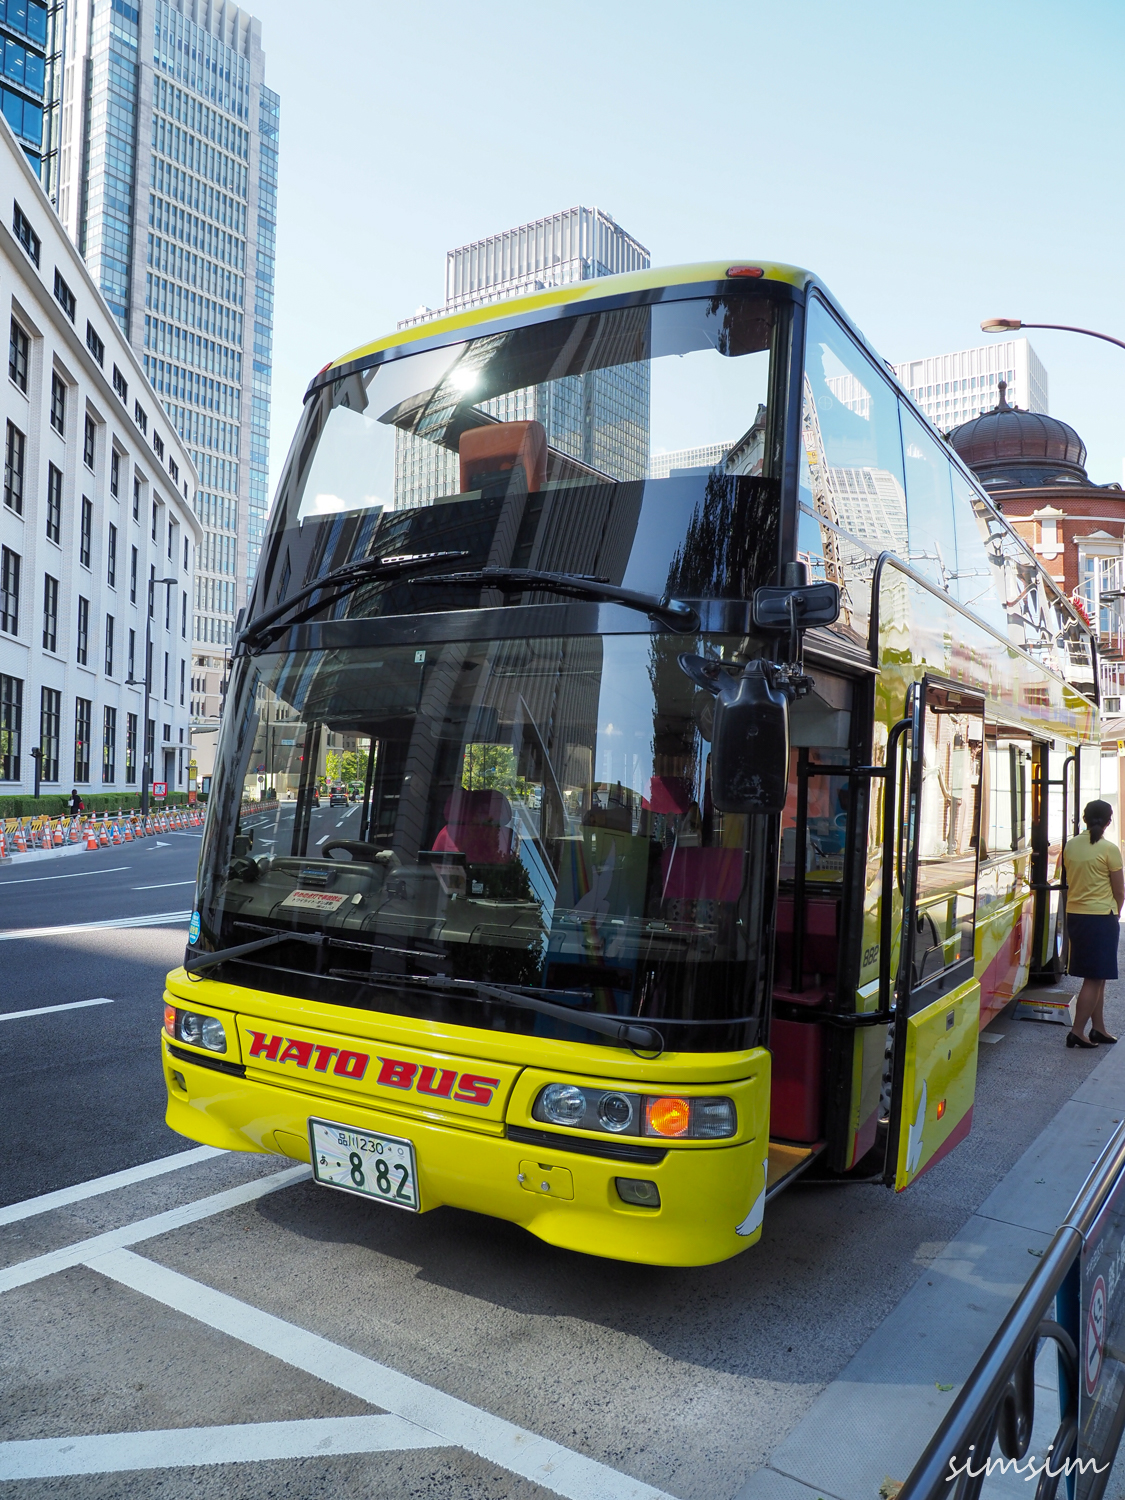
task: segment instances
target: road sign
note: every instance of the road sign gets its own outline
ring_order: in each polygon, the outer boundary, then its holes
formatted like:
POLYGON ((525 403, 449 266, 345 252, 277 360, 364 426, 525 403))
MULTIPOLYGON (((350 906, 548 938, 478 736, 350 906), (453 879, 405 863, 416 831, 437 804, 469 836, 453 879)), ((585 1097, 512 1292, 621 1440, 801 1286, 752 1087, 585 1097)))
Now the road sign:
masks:
POLYGON ((167 783, 163 781, 154 781, 152 784, 152 794, 155 800, 162 800, 166 797, 167 791, 167 783))
POLYGON ((1089 1396, 1095 1396, 1104 1356, 1106 1328, 1107 1300, 1106 1286, 1103 1277, 1098 1275, 1092 1290, 1087 1311, 1083 1365, 1086 1390, 1089 1396))

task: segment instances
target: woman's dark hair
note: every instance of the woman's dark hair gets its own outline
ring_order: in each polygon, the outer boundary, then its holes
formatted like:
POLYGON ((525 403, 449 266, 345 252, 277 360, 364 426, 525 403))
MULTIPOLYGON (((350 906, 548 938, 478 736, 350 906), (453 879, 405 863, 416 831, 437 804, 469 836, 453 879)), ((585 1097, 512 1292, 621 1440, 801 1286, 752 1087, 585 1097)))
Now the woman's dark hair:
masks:
POLYGON ((1083 820, 1087 827, 1090 837, 1090 843, 1096 843, 1101 839, 1107 826, 1112 821, 1113 811, 1111 805, 1104 800, 1098 799, 1088 803, 1083 810, 1083 820))

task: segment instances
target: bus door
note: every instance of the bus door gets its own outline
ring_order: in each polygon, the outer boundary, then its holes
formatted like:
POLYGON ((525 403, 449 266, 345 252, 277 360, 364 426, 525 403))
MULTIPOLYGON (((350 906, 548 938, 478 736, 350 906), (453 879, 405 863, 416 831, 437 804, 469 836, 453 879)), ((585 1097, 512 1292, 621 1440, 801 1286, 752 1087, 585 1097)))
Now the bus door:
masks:
POLYGON ((1064 744, 1036 741, 1033 748, 1032 771, 1032 885, 1036 896, 1031 969, 1031 978, 1053 982, 1064 972, 1065 928, 1065 894, 1055 871, 1067 839, 1079 830, 1078 755, 1064 744))
POLYGON ((904 756, 906 776, 898 817, 887 820, 895 847, 886 850, 902 902, 902 924, 888 1062, 889 1105, 885 1182, 901 1191, 969 1134, 975 1093, 981 987, 974 975, 975 919, 984 740, 983 701, 966 692, 926 680, 913 688, 908 703, 909 729, 904 756))

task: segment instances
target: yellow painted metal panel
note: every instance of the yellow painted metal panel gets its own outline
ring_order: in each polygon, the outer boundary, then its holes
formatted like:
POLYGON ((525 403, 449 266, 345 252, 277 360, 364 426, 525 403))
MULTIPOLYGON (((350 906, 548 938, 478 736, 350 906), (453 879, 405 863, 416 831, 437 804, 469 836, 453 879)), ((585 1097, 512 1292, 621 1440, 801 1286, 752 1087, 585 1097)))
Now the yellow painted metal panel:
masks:
POLYGON ((980 987, 975 977, 947 995, 938 999, 908 1019, 902 1109, 895 1182, 896 1191, 901 1191, 920 1175, 943 1151, 967 1134, 975 1095, 979 1025, 980 987))

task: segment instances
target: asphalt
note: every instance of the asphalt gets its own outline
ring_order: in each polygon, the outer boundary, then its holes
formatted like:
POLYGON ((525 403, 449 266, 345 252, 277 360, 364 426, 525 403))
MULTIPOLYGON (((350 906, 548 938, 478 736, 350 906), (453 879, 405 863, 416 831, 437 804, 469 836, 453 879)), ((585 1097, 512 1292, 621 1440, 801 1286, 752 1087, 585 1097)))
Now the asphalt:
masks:
MULTIPOLYGON (((1105 1058, 1064 1049, 1062 1028, 1000 1017, 981 1048, 974 1129, 967 1142, 900 1196, 875 1186, 797 1186, 769 1206, 762 1243, 731 1263, 689 1272, 638 1267, 561 1252, 504 1223, 445 1208, 415 1218, 301 1181, 150 1235, 127 1253, 156 1270, 157 1292, 125 1284, 113 1257, 67 1266, 7 1290, 0 1273, 0 1438, 11 1442, 249 1423, 245 1461, 163 1465, 139 1452, 132 1470, 10 1479, 12 1495, 119 1496, 411 1496, 670 1495, 682 1500, 728 1500, 762 1470, 902 1302, 1105 1058), (389 1375, 422 1383, 412 1423, 431 1410, 438 1435, 345 1453, 351 1428, 330 1425, 299 1441, 276 1424, 378 1415, 398 1389, 389 1375), (513 1422, 554 1456, 536 1479, 442 1413, 450 1396, 481 1414, 472 1431, 513 1422), (314 1375, 285 1328, 316 1334, 328 1350, 314 1375), (188 1279, 187 1311, 162 1300, 162 1267, 188 1279), (252 1333, 262 1312, 281 1322, 274 1346, 252 1333), (594 1476, 559 1488, 580 1458, 603 1466, 594 1476)), ((114 1004, 0 1022, 0 1086, 7 1106, 2 1201, 9 1203, 191 1148, 164 1126, 157 1034, 163 973, 182 954, 183 928, 141 926, 0 941, 0 1013, 105 996, 114 1004)), ((199 845, 183 841, 88 855, 100 878, 18 886, 16 880, 57 873, 50 863, 0 869, 0 929, 152 916, 190 907, 189 880, 199 845)), ((285 1170, 285 1159, 226 1154, 13 1222, 0 1222, 0 1265, 12 1265, 285 1170)), ((1107 1022, 1125 1028, 1125 999, 1111 986, 1107 1022)), ((330 829, 340 810, 321 810, 330 829)), ((83 862, 58 861, 60 875, 83 862)))

